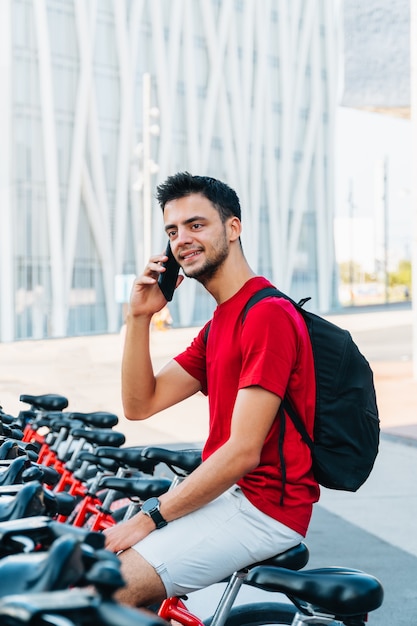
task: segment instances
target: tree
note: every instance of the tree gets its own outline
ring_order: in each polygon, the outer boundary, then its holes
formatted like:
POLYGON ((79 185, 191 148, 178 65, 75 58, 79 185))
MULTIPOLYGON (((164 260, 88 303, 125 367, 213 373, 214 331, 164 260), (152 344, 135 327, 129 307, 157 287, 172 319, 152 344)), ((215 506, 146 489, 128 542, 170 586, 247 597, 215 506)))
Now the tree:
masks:
POLYGON ((389 283, 390 287, 401 286, 407 287, 409 291, 411 290, 412 274, 412 265, 410 261, 406 260, 403 260, 399 262, 397 270, 389 273, 389 283))

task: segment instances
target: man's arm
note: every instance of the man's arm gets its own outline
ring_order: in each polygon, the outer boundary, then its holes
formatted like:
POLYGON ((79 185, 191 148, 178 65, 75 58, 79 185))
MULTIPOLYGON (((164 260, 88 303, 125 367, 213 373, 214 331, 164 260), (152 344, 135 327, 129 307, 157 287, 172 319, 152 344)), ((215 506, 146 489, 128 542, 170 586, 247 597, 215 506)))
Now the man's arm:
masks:
POLYGON ((168 521, 197 509, 220 495, 244 476, 259 465, 261 453, 264 443, 276 416, 280 403, 280 398, 274 394, 260 387, 255 386, 239 390, 236 400, 233 415, 229 440, 213 454, 191 474, 174 490, 165 494, 161 498, 161 511, 168 521))
MULTIPOLYGON (((254 386, 239 391, 236 401, 232 421, 230 439, 205 461, 191 474, 177 486, 160 497, 162 516, 169 522, 193 511, 213 500, 228 489, 247 473, 258 466, 265 439, 274 421, 281 401, 278 396, 259 387, 254 386)), ((148 517, 140 513, 130 519, 106 531, 106 546, 113 551, 124 550, 138 542, 155 529, 154 522, 148 517)))
MULTIPOLYGON (((152 364, 149 345, 150 339, 150 327, 153 314, 159 311, 166 305, 166 301, 157 283, 157 278, 162 269, 160 262, 166 259, 166 255, 159 255, 151 259, 144 272, 135 282, 133 286, 130 301, 129 310, 126 321, 126 331, 122 363, 122 399, 125 416, 132 420, 142 420, 184 399, 197 392, 200 388, 200 383, 173 361, 163 368, 159 374, 155 376, 152 364)), ((178 279, 178 286, 183 279, 181 275, 178 279)))

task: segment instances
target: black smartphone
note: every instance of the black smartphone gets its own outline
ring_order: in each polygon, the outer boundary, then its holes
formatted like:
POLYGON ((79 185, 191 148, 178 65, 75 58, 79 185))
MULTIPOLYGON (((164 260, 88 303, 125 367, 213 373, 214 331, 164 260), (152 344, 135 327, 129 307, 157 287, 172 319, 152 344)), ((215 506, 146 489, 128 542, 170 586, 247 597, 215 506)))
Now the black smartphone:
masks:
POLYGON ((166 269, 166 271, 160 274, 158 278, 158 284, 164 296, 167 301, 171 301, 173 297, 174 292, 176 285, 178 275, 180 268, 172 253, 171 247, 169 241, 167 247, 165 251, 166 256, 168 256, 168 260, 162 264, 166 269))

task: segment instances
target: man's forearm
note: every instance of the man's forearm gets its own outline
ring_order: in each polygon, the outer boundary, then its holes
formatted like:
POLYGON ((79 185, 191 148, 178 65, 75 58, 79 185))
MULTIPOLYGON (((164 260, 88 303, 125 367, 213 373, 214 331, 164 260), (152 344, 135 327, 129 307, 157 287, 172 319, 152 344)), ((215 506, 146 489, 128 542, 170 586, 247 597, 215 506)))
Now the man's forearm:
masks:
POLYGON ((229 442, 219 449, 173 490, 166 493, 161 497, 161 510, 165 518, 170 521, 200 508, 222 494, 258 464, 259 458, 255 451, 248 448, 246 454, 229 442))
POLYGON ((150 324, 151 318, 145 316, 135 317, 129 314, 126 321, 126 332, 122 363, 122 398, 125 416, 129 419, 144 419, 150 415, 145 410, 155 390, 155 378, 149 348, 150 324))
MULTIPOLYGON (((244 455, 237 455, 233 446, 226 445, 222 449, 217 451, 182 482, 173 489, 160 496, 161 508, 161 513, 168 522, 183 516, 203 506, 224 492, 256 464, 255 457, 252 457, 252 462, 248 463, 249 457, 244 455)), ((115 552, 129 548, 155 530, 155 523, 148 517, 140 512, 131 518, 104 531, 106 538, 106 547, 115 552)))
POLYGON ((239 390, 235 404, 235 408, 232 420, 230 438, 181 483, 175 489, 164 494, 161 498, 161 511, 164 517, 169 521, 186 514, 206 504, 221 494, 259 464, 262 450, 266 437, 270 430, 277 414, 280 402, 278 396, 259 387, 251 387, 239 390))

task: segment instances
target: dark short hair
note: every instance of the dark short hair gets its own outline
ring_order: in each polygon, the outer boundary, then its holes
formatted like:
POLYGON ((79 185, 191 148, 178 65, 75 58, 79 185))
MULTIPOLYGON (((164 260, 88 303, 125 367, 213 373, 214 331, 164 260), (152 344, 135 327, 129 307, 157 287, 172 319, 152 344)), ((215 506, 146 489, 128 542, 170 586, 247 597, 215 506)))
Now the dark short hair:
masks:
POLYGON ((235 216, 241 219, 241 210, 239 198, 233 189, 223 182, 214 178, 206 176, 194 176, 187 172, 180 172, 168 177, 165 182, 161 183, 157 188, 156 197, 163 211, 165 207, 166 203, 193 194, 200 194, 206 197, 215 207, 219 213, 223 223, 230 217, 235 216))

